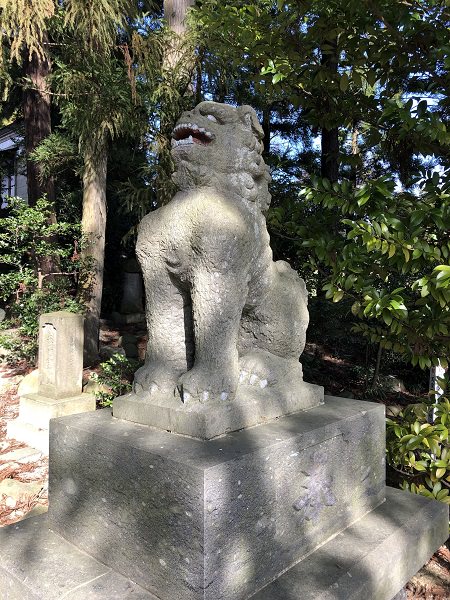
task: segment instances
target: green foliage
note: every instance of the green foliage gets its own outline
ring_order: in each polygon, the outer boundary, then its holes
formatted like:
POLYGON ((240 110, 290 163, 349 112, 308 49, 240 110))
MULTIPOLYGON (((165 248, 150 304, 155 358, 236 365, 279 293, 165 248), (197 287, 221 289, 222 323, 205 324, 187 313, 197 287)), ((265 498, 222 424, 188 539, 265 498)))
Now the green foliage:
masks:
POLYGON ((79 232, 79 226, 65 222, 51 223, 52 207, 46 199, 40 199, 34 207, 30 207, 20 198, 8 198, 9 216, 0 219, 0 297, 7 305, 11 322, 18 327, 20 339, 12 338, 4 341, 12 351, 11 359, 22 358, 32 361, 36 358, 39 314, 57 310, 68 310, 77 313, 82 309, 73 297, 78 266, 74 259, 74 238, 79 232), (43 278, 38 270, 42 260, 51 257, 62 268, 60 273, 43 278))
POLYGON ((48 21, 54 14, 55 10, 55 4, 54 0, 1 0, 0 5, 0 20, 2 40, 2 57, 5 48, 11 43, 11 57, 20 63, 26 55, 30 59, 34 52, 41 57, 45 57, 46 53, 45 47, 46 33, 48 21), (29 52, 24 52, 24 46, 29 52))
POLYGON ((95 392, 95 397, 103 407, 112 406, 113 400, 117 397, 131 391, 133 375, 140 363, 137 360, 129 359, 120 354, 116 354, 107 361, 100 363, 100 373, 92 373, 90 379, 102 386, 109 388, 109 391, 101 390, 95 392))
POLYGON ((70 167, 74 170, 80 172, 82 167, 76 144, 68 137, 60 132, 55 132, 46 137, 31 154, 30 157, 33 161, 39 164, 43 178, 57 177, 70 167))
POLYGON ((382 347, 400 353, 422 368, 435 366, 439 358, 448 356, 450 319, 450 267, 448 261, 450 250, 450 194, 450 170, 424 174, 415 192, 394 192, 394 180, 384 176, 354 189, 347 180, 332 184, 326 179, 313 178, 312 185, 301 191, 301 198, 305 203, 338 211, 341 216, 337 230, 320 231, 321 222, 307 226, 292 224, 291 229, 311 252, 309 259, 312 269, 327 267, 326 297, 336 303, 345 297, 353 299, 352 314, 364 321, 354 326, 354 330, 361 333, 373 342, 381 343, 382 347))
POLYGON ((0 219, 0 264, 5 265, 10 269, 0 275, 0 299, 7 300, 19 290, 19 283, 29 287, 33 278, 37 279, 39 266, 45 258, 51 258, 62 263, 71 272, 75 272, 75 265, 70 259, 73 254, 73 241, 75 236, 79 234, 79 226, 65 222, 55 223, 51 222, 52 206, 45 198, 39 200, 34 207, 30 207, 25 201, 19 198, 8 198, 8 216, 0 219))
POLYGON ((450 447, 449 434, 450 400, 445 396, 441 396, 436 402, 433 398, 428 401, 408 406, 396 416, 387 419, 387 462, 402 479, 401 487, 414 493, 436 499, 450 505, 450 447))

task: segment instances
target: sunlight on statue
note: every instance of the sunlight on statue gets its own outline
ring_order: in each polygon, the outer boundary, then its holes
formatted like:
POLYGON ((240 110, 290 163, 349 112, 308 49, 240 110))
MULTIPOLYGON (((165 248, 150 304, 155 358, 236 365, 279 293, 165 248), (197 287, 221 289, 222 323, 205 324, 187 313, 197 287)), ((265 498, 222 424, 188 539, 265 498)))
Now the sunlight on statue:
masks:
POLYGON ((292 395, 302 384, 302 369, 298 359, 305 346, 305 333, 308 325, 307 292, 304 282, 285 261, 273 262, 265 216, 270 203, 268 168, 262 157, 263 132, 254 110, 250 106, 233 107, 212 102, 202 102, 193 110, 182 115, 173 131, 172 152, 176 167, 174 178, 179 190, 170 203, 147 215, 140 224, 136 251, 143 271, 146 293, 146 312, 149 338, 145 365, 135 375, 134 392, 149 399, 156 395, 175 395, 185 403, 211 403, 230 402, 250 388, 263 394, 274 391, 292 395))

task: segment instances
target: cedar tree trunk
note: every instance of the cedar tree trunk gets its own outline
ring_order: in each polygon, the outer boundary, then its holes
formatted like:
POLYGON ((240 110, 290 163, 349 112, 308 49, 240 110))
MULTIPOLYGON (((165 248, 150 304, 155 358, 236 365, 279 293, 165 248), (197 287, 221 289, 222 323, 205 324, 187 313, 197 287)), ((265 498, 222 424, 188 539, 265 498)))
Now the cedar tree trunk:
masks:
POLYGON ((92 141, 86 144, 84 152, 82 229, 83 239, 82 262, 84 271, 80 281, 78 294, 85 306, 85 321, 84 360, 85 365, 90 365, 98 359, 99 334, 99 326, 103 285, 106 213, 107 140, 106 135, 100 140, 92 141))
MULTIPOLYGON (((25 137, 25 149, 27 161, 27 184, 28 202, 29 206, 35 206, 36 202, 45 195, 53 207, 49 220, 49 224, 56 224, 56 215, 54 207, 55 199, 54 178, 44 178, 39 164, 28 158, 31 153, 51 132, 51 106, 47 80, 51 70, 50 61, 46 58, 41 58, 34 52, 25 62, 25 73, 29 81, 23 92, 23 110, 25 137)), ((37 266, 40 277, 53 273, 59 272, 59 261, 52 257, 39 257, 37 266)), ((56 238, 48 241, 57 242, 56 238)))

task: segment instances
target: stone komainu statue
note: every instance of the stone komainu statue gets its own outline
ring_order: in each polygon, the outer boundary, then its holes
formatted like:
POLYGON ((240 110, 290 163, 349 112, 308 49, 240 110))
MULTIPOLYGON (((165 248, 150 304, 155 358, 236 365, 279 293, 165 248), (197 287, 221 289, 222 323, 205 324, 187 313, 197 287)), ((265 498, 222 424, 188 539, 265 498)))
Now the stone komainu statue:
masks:
POLYGON ((293 394, 303 380, 299 357, 303 350, 308 322, 307 293, 304 282, 285 261, 273 262, 265 218, 270 202, 268 169, 261 156, 263 132, 254 110, 250 106, 233 107, 212 102, 202 102, 193 110, 183 114, 173 130, 172 153, 176 168, 174 179, 180 190, 170 203, 148 214, 140 224, 136 252, 142 268, 146 292, 146 309, 149 339, 145 365, 135 374, 134 391, 141 395, 180 394, 183 402, 203 402, 230 401, 245 388, 267 392, 274 387, 293 394))

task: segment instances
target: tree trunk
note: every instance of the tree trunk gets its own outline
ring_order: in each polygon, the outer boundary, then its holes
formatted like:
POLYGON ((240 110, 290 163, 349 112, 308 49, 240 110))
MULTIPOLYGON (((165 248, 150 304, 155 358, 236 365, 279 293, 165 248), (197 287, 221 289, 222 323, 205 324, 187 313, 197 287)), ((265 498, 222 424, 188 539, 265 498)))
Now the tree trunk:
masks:
POLYGON ((50 202, 54 203, 55 198, 54 183, 51 177, 44 180, 40 164, 28 159, 29 156, 35 149, 51 132, 51 121, 50 98, 47 80, 51 70, 49 59, 42 59, 35 53, 26 61, 25 72, 29 82, 23 93, 23 110, 25 134, 25 148, 27 160, 27 180, 28 202, 30 206, 34 206, 38 200, 45 194, 50 202))
POLYGON ((99 329, 103 284, 106 217, 107 140, 105 134, 101 140, 92 141, 85 146, 84 155, 82 231, 83 237, 82 263, 84 272, 80 278, 78 294, 86 309, 85 318, 84 363, 89 366, 98 359, 99 329))
POLYGON ((164 0, 164 17, 170 29, 178 35, 183 35, 186 29, 185 20, 187 9, 195 4, 195 0, 164 0))
POLYGON ((263 110, 263 115, 262 126, 264 134, 264 141, 263 158, 266 160, 270 153, 271 131, 271 112, 272 114, 271 106, 265 106, 263 110))
MULTIPOLYGON (((352 136, 351 151, 353 156, 356 157, 359 153, 359 149, 358 138, 359 134, 358 123, 355 121, 353 124, 352 132, 352 136)), ((352 163, 351 170, 351 179, 355 187, 358 183, 358 170, 356 165, 352 163)))
POLYGON ((380 371, 381 364, 382 350, 382 346, 379 342, 378 347, 376 361, 374 373, 372 380, 371 385, 372 388, 376 386, 378 382, 380 371))
MULTIPOLYGON (((321 136, 321 176, 327 178, 332 182, 338 181, 338 166, 339 148, 338 127, 327 128, 323 126, 321 136)), ((338 77, 338 64, 337 39, 329 41, 328 39, 327 44, 333 49, 322 53, 321 63, 326 69, 332 77, 338 77)), ((331 111, 331 105, 327 108, 331 111)))
POLYGON ((330 182, 336 182, 338 179, 338 161, 339 151, 338 128, 327 129, 323 127, 321 138, 321 176, 328 178, 330 182))
MULTIPOLYGON (((194 93, 191 82, 194 65, 194 54, 187 56, 184 48, 186 28, 185 20, 188 8, 194 4, 195 0, 163 0, 164 17, 169 28, 174 34, 164 53, 163 60, 163 73, 169 84, 177 91, 180 100, 187 92, 194 93)), ((163 205, 173 197, 174 188, 171 179, 173 164, 170 157, 172 129, 182 109, 178 99, 172 107, 167 103, 160 115, 160 129, 158 143, 158 171, 156 183, 158 204, 163 205)))
POLYGON ((182 86, 189 84, 192 73, 193 64, 191 60, 187 60, 183 53, 184 36, 186 32, 186 25, 185 21, 188 8, 194 4, 195 0, 164 0, 163 6, 165 19, 169 28, 175 35, 171 46, 166 50, 164 58, 164 69, 171 70, 177 70, 177 78, 182 86))
MULTIPOLYGON (((45 195, 53 208, 49 218, 49 224, 56 224, 56 214, 54 206, 55 200, 54 178, 44 178, 40 164, 28 159, 36 148, 51 132, 51 105, 47 79, 51 71, 50 60, 41 58, 34 52, 32 57, 25 60, 25 74, 29 81, 23 92, 23 110, 25 137, 25 148, 27 163, 27 188, 28 202, 29 206, 35 206, 37 201, 45 195)), ((37 266, 39 276, 47 276, 60 271, 59 262, 52 257, 40 257, 37 266)), ((52 240, 46 240, 57 242, 56 238, 52 240)), ((52 277, 46 277, 48 281, 52 277)))

